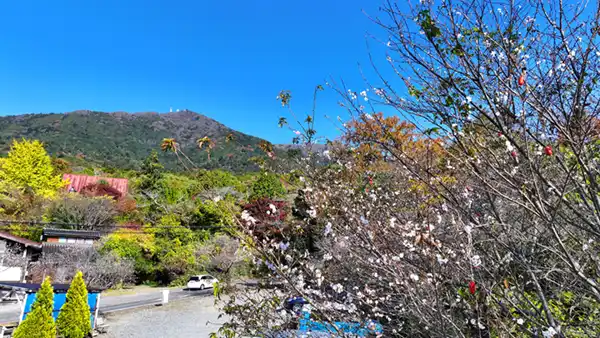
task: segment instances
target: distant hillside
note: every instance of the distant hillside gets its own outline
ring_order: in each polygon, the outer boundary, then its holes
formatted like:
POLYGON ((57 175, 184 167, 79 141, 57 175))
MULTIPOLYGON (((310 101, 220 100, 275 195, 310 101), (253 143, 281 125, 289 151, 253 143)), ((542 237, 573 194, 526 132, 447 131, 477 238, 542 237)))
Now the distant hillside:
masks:
POLYGON ((78 111, 61 114, 31 114, 0 117, 0 152, 7 153, 13 138, 27 138, 38 139, 44 142, 48 151, 55 156, 71 158, 77 157, 106 166, 122 168, 137 168, 153 149, 159 151, 162 162, 169 168, 174 169, 178 167, 176 156, 170 153, 160 153, 160 145, 163 138, 175 138, 187 155, 200 166, 206 168, 219 168, 240 171, 256 170, 256 166, 247 160, 262 153, 257 145, 262 139, 238 132, 206 116, 188 110, 174 113, 132 113, 118 112, 108 113, 88 111, 78 111), (197 148, 196 140, 205 136, 209 137, 217 144, 211 153, 211 162, 207 158, 207 154, 197 148), (234 142, 226 142, 226 137, 229 133, 234 136, 234 142))

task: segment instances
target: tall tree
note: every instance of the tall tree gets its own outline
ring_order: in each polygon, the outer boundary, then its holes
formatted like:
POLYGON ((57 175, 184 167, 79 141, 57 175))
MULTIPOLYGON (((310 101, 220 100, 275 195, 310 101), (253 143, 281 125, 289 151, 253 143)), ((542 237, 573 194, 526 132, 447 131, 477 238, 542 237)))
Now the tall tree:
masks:
POLYGON ((59 188, 63 187, 65 183, 59 175, 56 175, 51 159, 44 148, 43 144, 37 140, 26 140, 24 139, 20 141, 14 140, 7 157, 0 161, 0 180, 4 188, 15 187, 21 190, 27 191, 29 190, 38 195, 45 197, 50 197, 55 195, 59 188))
POLYGON ((140 183, 140 189, 153 189, 162 176, 164 170, 164 166, 160 162, 157 151, 153 150, 149 156, 145 159, 142 165, 141 171, 143 176, 140 183))
POLYGON ((212 140, 212 139, 206 136, 205 136, 201 138, 200 138, 196 141, 197 145, 200 150, 204 149, 207 153, 208 159, 209 162, 210 160, 210 156, 212 148, 214 148, 215 144, 212 140))
POLYGON ((173 138, 164 138, 161 144, 161 148, 164 153, 170 151, 174 153, 177 157, 179 161, 184 167, 187 171, 189 168, 186 164, 181 158, 182 155, 193 168, 197 168, 196 167, 195 163, 183 152, 179 143, 173 138))
POLYGON ((35 300, 29 313, 25 319, 17 328, 13 334, 14 338, 56 338, 56 325, 53 318, 53 289, 51 284, 50 277, 46 277, 40 288, 36 294, 35 300))

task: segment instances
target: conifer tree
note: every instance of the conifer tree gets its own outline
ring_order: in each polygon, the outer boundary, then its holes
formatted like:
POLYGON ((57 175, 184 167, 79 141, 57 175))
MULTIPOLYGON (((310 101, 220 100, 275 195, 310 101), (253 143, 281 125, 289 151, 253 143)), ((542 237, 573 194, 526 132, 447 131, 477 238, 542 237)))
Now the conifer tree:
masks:
POLYGON ((82 338, 87 336, 91 331, 90 309, 88 301, 87 289, 83 277, 82 272, 78 271, 73 280, 66 295, 66 301, 59 314, 57 321, 57 326, 60 336, 66 338, 82 338))
POLYGON ((56 325, 53 318, 53 289, 51 283, 50 278, 46 277, 40 288, 36 294, 36 298, 29 313, 24 321, 18 326, 13 335, 14 338, 56 338, 56 325))

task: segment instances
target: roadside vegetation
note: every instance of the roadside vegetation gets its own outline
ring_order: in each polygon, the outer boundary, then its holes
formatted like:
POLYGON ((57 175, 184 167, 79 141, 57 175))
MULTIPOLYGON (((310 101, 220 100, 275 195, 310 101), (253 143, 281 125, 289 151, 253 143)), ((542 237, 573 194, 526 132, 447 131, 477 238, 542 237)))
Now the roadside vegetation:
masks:
POLYGON ((1 229, 39 242, 43 227, 99 231, 103 236, 93 251, 74 247, 55 253, 46 254, 30 266, 30 279, 41 283, 43 277, 50 273, 56 283, 69 283, 76 271, 82 271, 87 282, 96 287, 117 288, 129 284, 164 285, 184 285, 190 275, 202 273, 214 274, 225 280, 252 274, 255 270, 250 259, 235 236, 235 222, 245 208, 253 208, 255 204, 266 205, 273 203, 287 208, 293 196, 288 194, 286 188, 293 192, 293 185, 286 181, 285 175, 263 172, 237 175, 227 171, 198 169, 176 172, 165 170, 156 151, 150 153, 139 171, 94 169, 94 174, 103 177, 128 178, 130 191, 124 196, 101 180, 77 192, 69 192, 61 178, 63 173, 86 174, 87 169, 73 166, 67 161, 50 157, 38 140, 15 140, 7 158, 0 159, 0 176, 4 178, 0 188, 0 211, 3 222, 1 229))

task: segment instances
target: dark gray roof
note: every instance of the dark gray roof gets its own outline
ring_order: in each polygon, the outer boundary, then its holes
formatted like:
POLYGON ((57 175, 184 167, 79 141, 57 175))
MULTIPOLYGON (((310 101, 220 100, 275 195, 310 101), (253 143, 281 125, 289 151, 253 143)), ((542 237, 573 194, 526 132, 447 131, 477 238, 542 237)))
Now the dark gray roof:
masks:
POLYGON ((17 236, 11 234, 7 232, 1 231, 0 232, 0 238, 22 244, 26 247, 30 247, 36 249, 41 249, 42 245, 41 243, 37 242, 17 236))
POLYGON ((47 228, 43 230, 43 234, 44 238, 51 237, 79 238, 86 239, 99 239, 101 236, 100 232, 96 231, 79 230, 65 229, 59 229, 47 228))
POLYGON ((47 242, 42 242, 42 253, 46 254, 51 253, 57 253, 67 249, 67 250, 72 248, 81 249, 85 249, 94 250, 93 244, 77 243, 67 243, 47 242))

